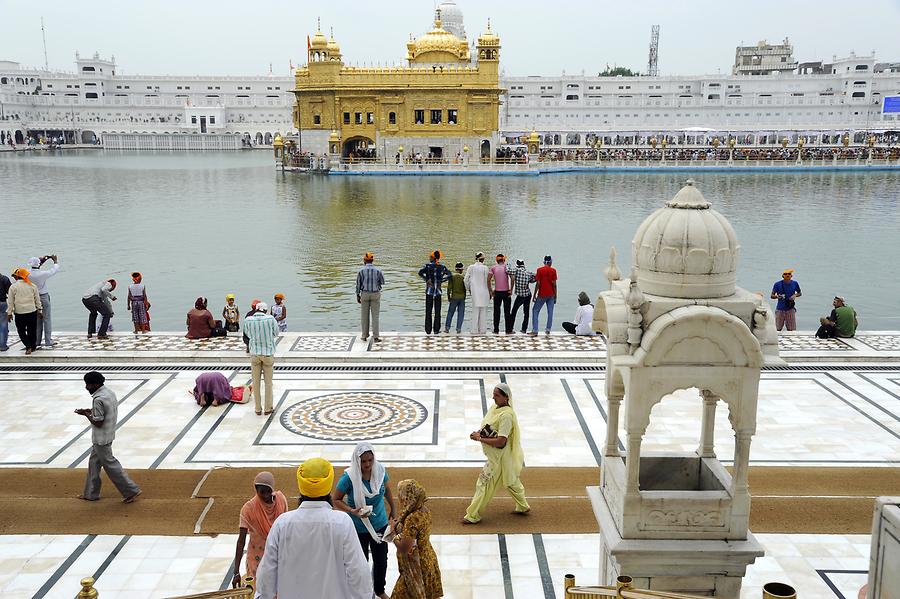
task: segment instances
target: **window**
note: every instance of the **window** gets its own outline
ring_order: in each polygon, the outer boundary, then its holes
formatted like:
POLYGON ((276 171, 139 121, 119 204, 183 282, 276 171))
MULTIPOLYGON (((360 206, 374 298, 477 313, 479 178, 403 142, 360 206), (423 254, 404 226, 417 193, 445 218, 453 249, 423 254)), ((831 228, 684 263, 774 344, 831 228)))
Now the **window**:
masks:
POLYGON ((394 112, 389 112, 388 118, 389 124, 394 125, 396 125, 396 113, 394 112))
POLYGON ((854 92, 852 95, 853 98, 865 98, 865 92, 854 92))
POLYGON ((868 69, 868 65, 856 65, 855 68, 856 71, 867 71, 868 69))
POLYGON ((454 125, 458 123, 458 109, 448 109, 448 124, 452 124, 454 125))
POLYGON ((578 100, 579 98, 580 97, 576 94, 570 94, 566 96, 566 100, 578 100))
POLYGON ((98 94, 95 92, 89 92, 85 94, 85 97, 88 99, 96 99, 98 98, 98 94))
POLYGON ((95 67, 91 66, 86 66, 82 67, 82 72, 95 72, 95 67))
POLYGON ((422 109, 415 109, 414 112, 414 123, 418 125, 424 124, 424 115, 425 111, 422 109))
POLYGON ((214 125, 216 121, 215 120, 215 116, 210 116, 209 119, 209 124, 214 125))
POLYGON ((430 110, 430 120, 431 124, 441 124, 442 120, 442 110, 430 110))
POLYGON ((191 123, 193 124, 197 124, 197 117, 195 116, 191 116, 191 123))
POLYGON ((368 125, 374 124, 374 113, 372 112, 367 112, 366 115, 366 121, 368 125))
POLYGON ((350 113, 348 112, 344 112, 343 115, 343 124, 350 124, 350 113))
POLYGON ((354 123, 358 125, 362 125, 362 113, 360 112, 355 112, 354 115, 354 123))
POLYGON ((313 123, 316 125, 320 125, 321 123, 321 116, 317 114, 313 116, 313 123))

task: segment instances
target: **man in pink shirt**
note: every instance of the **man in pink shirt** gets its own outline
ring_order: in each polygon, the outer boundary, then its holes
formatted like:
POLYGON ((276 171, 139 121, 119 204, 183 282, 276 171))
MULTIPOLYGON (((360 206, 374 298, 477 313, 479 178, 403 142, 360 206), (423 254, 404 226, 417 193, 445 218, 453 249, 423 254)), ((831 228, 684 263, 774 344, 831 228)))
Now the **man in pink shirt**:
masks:
POLYGON ((493 299, 493 330, 494 334, 499 334, 500 309, 502 304, 504 317, 505 329, 506 334, 512 334, 513 328, 513 324, 510 311, 511 305, 511 278, 506 268, 506 257, 502 254, 496 255, 496 263, 494 267, 490 268, 489 278, 488 282, 489 288, 493 288, 491 295, 493 299))

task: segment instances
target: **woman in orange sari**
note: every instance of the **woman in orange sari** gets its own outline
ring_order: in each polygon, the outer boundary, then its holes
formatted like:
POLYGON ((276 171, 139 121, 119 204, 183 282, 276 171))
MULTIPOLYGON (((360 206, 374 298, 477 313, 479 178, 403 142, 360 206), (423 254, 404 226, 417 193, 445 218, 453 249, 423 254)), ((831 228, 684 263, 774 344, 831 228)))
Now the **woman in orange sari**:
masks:
POLYGON ((274 477, 270 472, 265 471, 258 474, 254 481, 256 495, 244 504, 240 513, 239 536, 237 542, 235 558, 235 568, 232 585, 236 589, 241 582, 240 565, 244 551, 245 541, 249 532, 249 546, 247 550, 246 568, 247 576, 255 578, 257 568, 262 559, 268 534, 276 518, 287 511, 287 501, 283 493, 274 489, 275 482, 274 477))

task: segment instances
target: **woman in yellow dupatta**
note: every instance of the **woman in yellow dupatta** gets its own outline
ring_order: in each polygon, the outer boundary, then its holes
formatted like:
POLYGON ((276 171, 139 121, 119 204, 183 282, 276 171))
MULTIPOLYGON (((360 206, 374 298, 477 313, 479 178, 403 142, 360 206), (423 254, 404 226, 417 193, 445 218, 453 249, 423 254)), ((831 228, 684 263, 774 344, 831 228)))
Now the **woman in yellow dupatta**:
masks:
POLYGON ((400 576, 391 594, 391 599, 438 599, 443 597, 441 574, 437 557, 430 540, 432 525, 432 514, 426 505, 427 496, 423 487, 414 479, 406 479, 399 483, 398 490, 401 515, 398 521, 394 541, 397 548, 398 566, 400 576))
POLYGON ((516 415, 511 405, 512 395, 509 385, 503 382, 494 388, 493 395, 494 404, 482 419, 480 430, 471 433, 470 438, 481 443, 483 451, 487 460, 477 480, 473 499, 465 514, 464 523, 475 524, 481 521, 481 513, 491 500, 499 483, 503 485, 516 502, 515 514, 526 514, 530 510, 520 478, 521 471, 524 466, 524 453, 521 446, 520 433, 516 415))

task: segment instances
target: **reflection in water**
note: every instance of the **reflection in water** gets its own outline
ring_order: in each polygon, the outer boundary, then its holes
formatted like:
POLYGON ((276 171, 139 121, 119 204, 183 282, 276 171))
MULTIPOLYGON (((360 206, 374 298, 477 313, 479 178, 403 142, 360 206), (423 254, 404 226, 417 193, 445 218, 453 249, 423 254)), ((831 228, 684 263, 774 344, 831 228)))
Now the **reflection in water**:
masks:
MULTIPOLYGON (((523 177, 319 177, 275 172, 268 152, 198 154, 88 152, 84 153, 0 155, 0 200, 8 227, 0 242, 0 267, 8 271, 32 255, 59 253, 64 269, 51 281, 56 329, 81 330, 85 317, 80 294, 92 284, 112 274, 124 283, 133 269, 145 273, 154 330, 182 330, 185 314, 197 296, 208 296, 214 313, 220 314, 226 293, 234 292, 243 311, 254 296, 271 301, 274 292, 285 292, 291 330, 355 330, 359 320, 354 294, 355 274, 364 252, 373 251, 388 280, 381 309, 384 330, 420 330, 425 287, 415 274, 433 249, 441 249, 449 266, 458 260, 470 265, 476 251, 524 259, 529 268, 536 268, 544 254, 551 254, 560 274, 557 322, 572 318, 581 289, 593 297, 607 285, 602 275, 611 244, 619 248, 619 270, 628 275, 631 237, 642 220, 676 193, 686 174, 565 174, 523 177)), ((742 245, 738 284, 767 294, 783 268, 793 267, 805 293, 798 305, 801 328, 813 328, 834 294, 843 294, 858 311, 864 329, 900 328, 896 306, 900 246, 897 242, 897 173, 712 174, 700 172, 694 176, 707 199, 733 223, 742 245)), ((119 330, 130 330, 122 297, 114 321, 119 330)))

